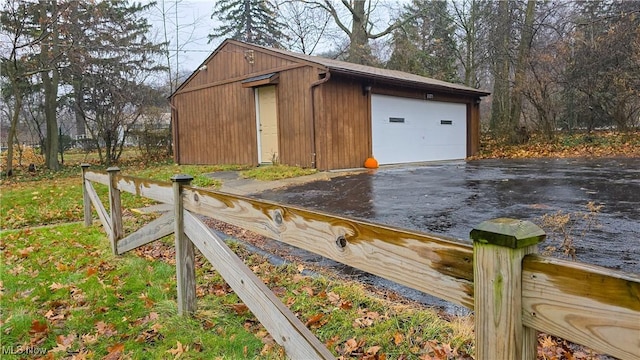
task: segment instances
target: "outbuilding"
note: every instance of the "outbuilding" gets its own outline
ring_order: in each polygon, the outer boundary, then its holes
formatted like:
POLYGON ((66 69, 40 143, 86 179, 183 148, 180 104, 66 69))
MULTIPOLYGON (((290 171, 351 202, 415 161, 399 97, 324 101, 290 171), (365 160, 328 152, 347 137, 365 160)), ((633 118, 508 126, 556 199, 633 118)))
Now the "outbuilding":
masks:
POLYGON ((460 159, 476 154, 479 147, 479 100, 490 93, 468 87, 397 71, 383 69, 259 46, 226 39, 171 96, 175 162, 181 164, 248 164, 279 163, 326 170, 362 167, 367 157, 374 157, 381 164, 390 164, 460 159))

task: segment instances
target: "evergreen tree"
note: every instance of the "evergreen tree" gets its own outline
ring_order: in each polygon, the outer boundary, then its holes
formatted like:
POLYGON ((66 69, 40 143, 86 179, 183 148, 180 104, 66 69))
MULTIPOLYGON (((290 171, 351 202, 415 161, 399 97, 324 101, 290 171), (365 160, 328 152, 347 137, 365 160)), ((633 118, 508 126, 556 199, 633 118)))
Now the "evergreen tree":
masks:
POLYGON ((276 9, 270 0, 221 0, 216 3, 211 18, 220 20, 223 24, 213 29, 212 33, 208 37, 211 42, 214 38, 226 37, 259 45, 282 48, 282 43, 286 38, 282 31, 284 25, 277 20, 278 14, 276 9))
POLYGON ((443 1, 431 1, 413 0, 413 2, 405 7, 404 11, 399 21, 405 25, 393 32, 393 53, 386 67, 392 69, 405 71, 446 81, 458 82, 459 78, 456 68, 456 45, 454 39, 454 22, 447 10, 447 3, 443 1))

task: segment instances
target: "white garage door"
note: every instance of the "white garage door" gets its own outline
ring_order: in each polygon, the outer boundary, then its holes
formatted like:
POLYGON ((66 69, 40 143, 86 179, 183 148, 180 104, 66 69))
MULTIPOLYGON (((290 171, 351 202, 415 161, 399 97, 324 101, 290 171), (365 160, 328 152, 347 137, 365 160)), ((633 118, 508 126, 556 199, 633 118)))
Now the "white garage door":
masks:
POLYGON ((372 95, 372 139, 373 155, 380 164, 388 164, 414 162, 460 159, 465 158, 467 153, 466 116, 466 105, 462 104, 412 99, 382 95, 372 95))

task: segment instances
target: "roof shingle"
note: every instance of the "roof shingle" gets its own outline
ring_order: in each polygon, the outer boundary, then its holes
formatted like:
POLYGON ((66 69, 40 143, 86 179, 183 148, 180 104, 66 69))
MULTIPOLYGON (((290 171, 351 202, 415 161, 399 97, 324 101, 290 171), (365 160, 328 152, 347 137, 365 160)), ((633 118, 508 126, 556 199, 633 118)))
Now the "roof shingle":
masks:
POLYGON ((373 77, 378 79, 425 86, 442 89, 455 90, 468 93, 472 93, 479 96, 488 96, 490 92, 473 88, 466 86, 417 75, 400 71, 385 69, 342 61, 292 52, 284 50, 272 48, 251 44, 245 44, 266 50, 320 65, 337 72, 356 76, 369 77, 373 77))

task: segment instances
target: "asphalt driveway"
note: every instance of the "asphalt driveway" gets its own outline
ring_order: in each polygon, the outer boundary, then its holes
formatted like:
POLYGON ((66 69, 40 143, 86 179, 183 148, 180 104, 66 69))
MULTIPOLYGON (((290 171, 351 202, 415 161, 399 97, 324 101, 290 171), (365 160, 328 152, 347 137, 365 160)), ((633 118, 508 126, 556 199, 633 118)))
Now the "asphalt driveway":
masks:
POLYGON ((596 226, 583 235, 579 226, 573 229, 578 260, 629 272, 640 273, 640 159, 530 159, 526 160, 486 160, 446 163, 422 166, 386 167, 372 172, 347 175, 275 190, 268 190, 256 195, 262 198, 380 223, 465 239, 474 225, 491 218, 508 217, 530 220, 537 223, 542 215, 563 212, 587 211, 586 204, 591 201, 603 206, 596 226))

